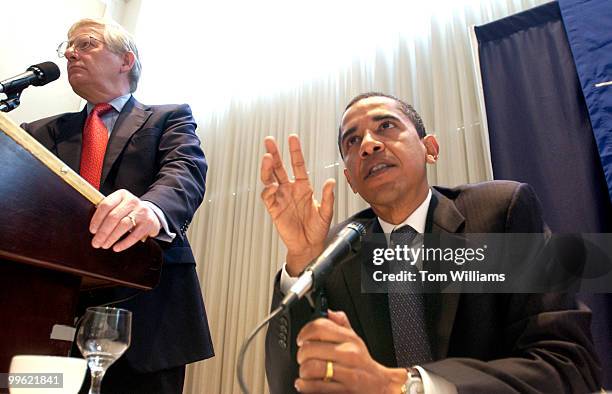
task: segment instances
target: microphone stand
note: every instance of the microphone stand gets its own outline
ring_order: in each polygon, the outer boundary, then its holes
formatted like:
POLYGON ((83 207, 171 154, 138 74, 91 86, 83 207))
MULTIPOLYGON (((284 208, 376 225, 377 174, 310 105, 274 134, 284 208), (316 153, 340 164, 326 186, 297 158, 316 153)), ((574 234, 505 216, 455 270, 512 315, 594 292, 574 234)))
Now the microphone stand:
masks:
POLYGON ((328 318, 328 305, 323 286, 306 295, 313 312, 311 316, 311 320, 314 320, 318 318, 328 318))
POLYGON ((19 106, 20 104, 20 96, 22 92, 23 91, 20 91, 8 94, 7 93, 7 98, 3 100, 0 100, 0 111, 5 112, 9 112, 13 110, 19 106))

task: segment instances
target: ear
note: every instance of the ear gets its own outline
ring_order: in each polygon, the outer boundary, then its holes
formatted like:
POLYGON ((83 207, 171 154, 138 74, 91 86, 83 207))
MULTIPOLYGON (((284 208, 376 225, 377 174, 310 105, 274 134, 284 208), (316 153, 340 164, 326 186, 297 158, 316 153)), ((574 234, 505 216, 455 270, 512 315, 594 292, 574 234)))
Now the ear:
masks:
POLYGON ((122 59, 121 72, 125 73, 130 71, 133 67, 135 63, 135 56, 133 52, 129 51, 124 53, 122 59))
POLYGON ((436 137, 433 135, 427 135, 423 138, 423 142, 426 148, 426 154, 427 152, 426 160, 428 164, 435 164, 438 158, 439 154, 439 146, 436 137))
POLYGON ((344 168, 344 174, 346 179, 354 194, 358 193, 357 192, 353 186, 351 182, 351 179, 350 174, 346 168, 344 168))

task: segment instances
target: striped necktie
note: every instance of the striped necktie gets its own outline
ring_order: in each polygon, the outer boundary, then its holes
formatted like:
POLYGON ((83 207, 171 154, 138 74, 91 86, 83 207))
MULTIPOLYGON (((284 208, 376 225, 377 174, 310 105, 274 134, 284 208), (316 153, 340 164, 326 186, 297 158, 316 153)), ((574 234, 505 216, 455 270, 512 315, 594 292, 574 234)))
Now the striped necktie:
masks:
MULTIPOLYGON (((409 367, 433 360, 426 328, 424 301, 423 295, 420 291, 420 285, 413 282, 403 282, 404 288, 400 289, 401 292, 389 292, 388 297, 391 322, 396 359, 398 367, 409 367)), ((412 244, 418 233, 415 229, 407 225, 395 230, 391 233, 390 247, 394 248, 398 245, 402 246, 417 247, 412 244)), ((412 272, 417 272, 416 265, 412 265, 412 272)))

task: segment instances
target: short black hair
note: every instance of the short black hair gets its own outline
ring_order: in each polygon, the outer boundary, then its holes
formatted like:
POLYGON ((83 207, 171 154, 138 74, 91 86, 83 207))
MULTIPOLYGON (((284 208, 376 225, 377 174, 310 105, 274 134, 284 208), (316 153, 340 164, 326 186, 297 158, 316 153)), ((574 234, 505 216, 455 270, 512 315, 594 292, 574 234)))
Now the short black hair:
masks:
MULTIPOLYGON (((344 110, 344 113, 352 106, 359 101, 371 97, 384 97, 389 98, 397 102, 402 113, 406 115, 408 119, 412 122, 420 138, 424 138, 426 135, 426 131, 422 119, 415 109, 411 105, 396 97, 391 95, 379 92, 367 92, 358 95, 351 100, 344 110)), ((344 158, 343 156, 341 144, 341 135, 342 129, 340 124, 338 132, 338 147, 342 158, 344 158)))

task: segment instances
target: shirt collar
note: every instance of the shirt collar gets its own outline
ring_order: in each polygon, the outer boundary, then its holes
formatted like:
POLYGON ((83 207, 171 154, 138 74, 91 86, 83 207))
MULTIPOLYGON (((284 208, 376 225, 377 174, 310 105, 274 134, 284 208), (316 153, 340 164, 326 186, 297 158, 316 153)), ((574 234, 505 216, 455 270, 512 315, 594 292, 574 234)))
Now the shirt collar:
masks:
MULTIPOLYGON (((131 97, 131 93, 128 93, 128 94, 120 96, 110 101, 108 104, 110 104, 117 112, 121 112, 126 103, 128 102, 131 97)), ((93 103, 87 102, 87 114, 89 115, 93 109, 95 105, 93 103)))
POLYGON ((424 201, 416 208, 414 212, 410 215, 401 223, 396 225, 385 222, 382 218, 378 217, 379 222, 382 228, 384 233, 389 234, 397 228, 407 225, 409 225, 413 228, 419 233, 424 233, 426 224, 427 214, 429 207, 432 195, 431 189, 429 189, 426 197, 424 201))

